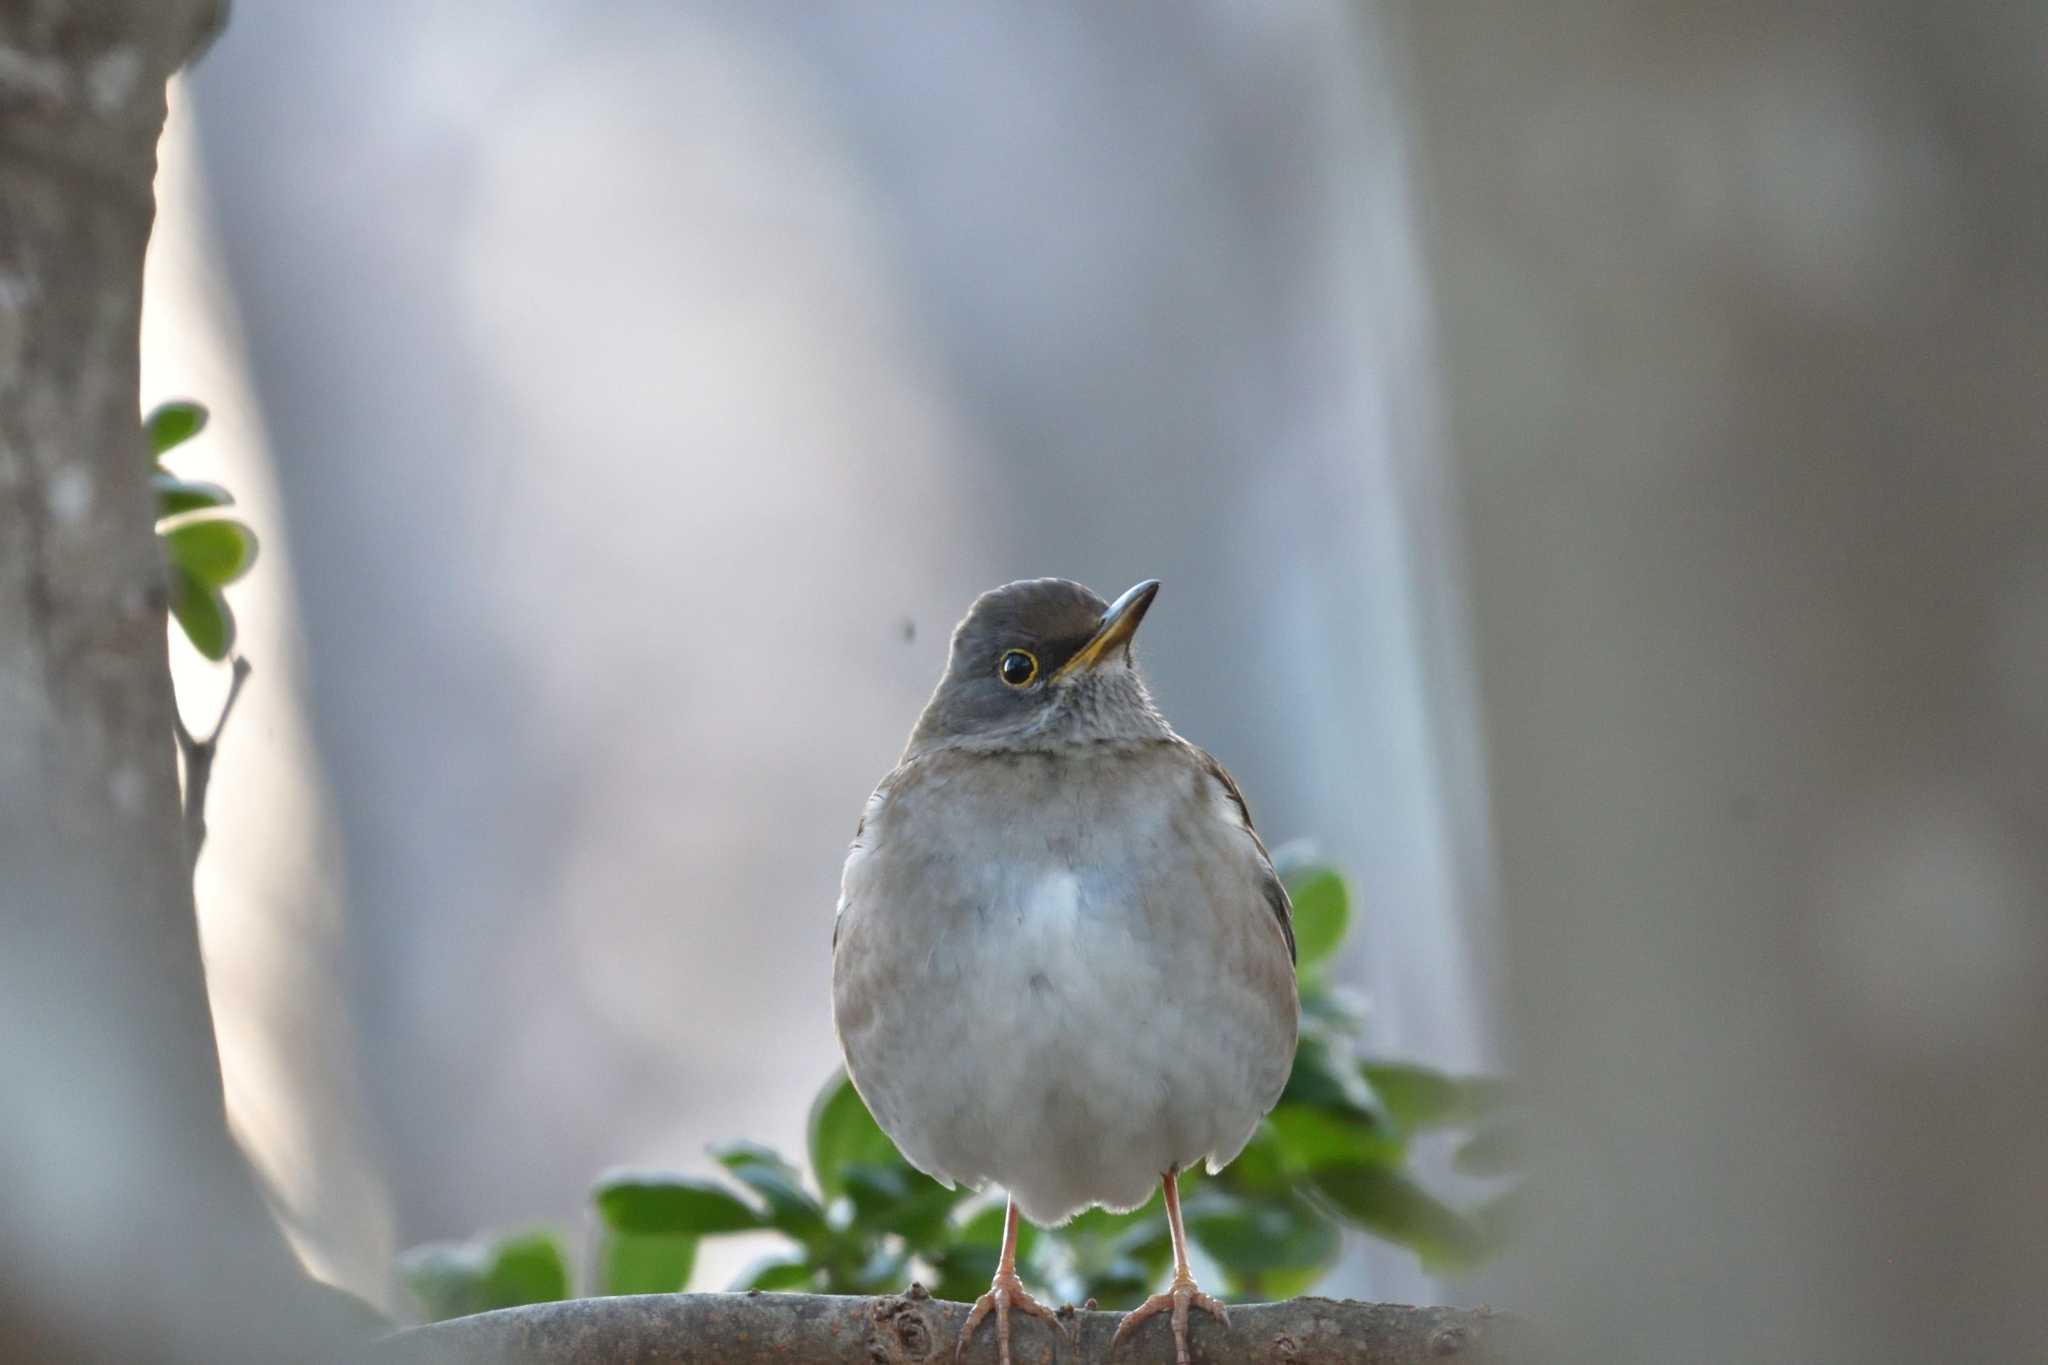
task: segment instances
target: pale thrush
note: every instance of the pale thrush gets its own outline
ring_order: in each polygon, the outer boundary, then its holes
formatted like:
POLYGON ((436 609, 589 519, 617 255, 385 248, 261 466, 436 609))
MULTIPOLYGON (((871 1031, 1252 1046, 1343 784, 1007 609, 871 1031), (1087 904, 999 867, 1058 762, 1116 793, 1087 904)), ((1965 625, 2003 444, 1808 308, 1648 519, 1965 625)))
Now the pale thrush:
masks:
POLYGON ((1228 1321, 1223 1305, 1197 1289, 1189 1265, 1176 1176, 1201 1160, 1214 1172, 1238 1155, 1281 1093, 1291 1069, 1299 1016, 1289 902, 1235 783, 1216 760, 1172 731, 1131 661, 1131 638, 1158 591, 1148 580, 1108 605, 1080 584, 1051 578, 1012 583, 981 595, 953 633, 948 666, 896 766, 869 798, 845 865, 834 938, 834 1018, 849 1072, 874 1117, 912 1164, 943 1182, 1001 1186, 1010 1200, 998 1273, 963 1327, 956 1354, 993 1307, 1001 1359, 1008 1364, 1010 1310, 1059 1321, 1025 1292, 1016 1272, 1017 1215, 1053 1226, 1092 1206, 1135 1209, 1162 1183, 1175 1260, 1170 1287, 1125 1317, 1116 1341, 1150 1315, 1170 1311, 1177 1358, 1185 1365, 1191 1305, 1228 1321))

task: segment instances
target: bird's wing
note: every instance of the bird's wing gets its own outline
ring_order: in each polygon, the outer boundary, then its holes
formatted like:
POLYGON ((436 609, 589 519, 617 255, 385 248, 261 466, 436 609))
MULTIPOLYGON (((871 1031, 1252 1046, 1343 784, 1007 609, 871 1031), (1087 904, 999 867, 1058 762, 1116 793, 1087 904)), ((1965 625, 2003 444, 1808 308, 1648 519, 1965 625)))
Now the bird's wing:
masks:
MULTIPOLYGON (((849 847, 847 862, 851 864, 863 851, 862 839, 869 819, 886 799, 892 788, 910 765, 906 763, 894 769, 882 779, 865 804, 849 847)), ((842 893, 836 908, 833 928, 832 945, 835 952, 848 903, 842 882, 842 893)))
POLYGON ((1269 852, 1255 829, 1247 802, 1233 778, 1217 759, 1197 746, 1188 744, 1191 754, 1210 777, 1217 781, 1242 818, 1245 831, 1256 849, 1263 893, 1285 939, 1291 961, 1298 961, 1291 919, 1291 904, 1284 885, 1274 868, 1269 852))

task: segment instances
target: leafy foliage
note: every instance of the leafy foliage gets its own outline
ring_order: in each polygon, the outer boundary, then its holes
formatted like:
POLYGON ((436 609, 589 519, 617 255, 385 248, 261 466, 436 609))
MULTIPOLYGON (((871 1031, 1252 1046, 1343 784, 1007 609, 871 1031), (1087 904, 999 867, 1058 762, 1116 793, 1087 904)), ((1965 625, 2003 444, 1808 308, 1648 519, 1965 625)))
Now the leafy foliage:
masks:
MULTIPOLYGON (((1511 1227, 1517 1190, 1506 1182, 1519 1167, 1520 1127, 1510 1091, 1498 1081, 1453 1076, 1414 1065, 1360 1060, 1355 1051, 1362 1011, 1325 977, 1349 925, 1348 891, 1341 874, 1288 849, 1278 859, 1295 907, 1303 1018, 1294 1070, 1280 1102, 1236 1161, 1214 1177, 1183 1176, 1183 1208, 1189 1235, 1237 1300, 1290 1297, 1312 1288, 1340 1255, 1344 1229, 1358 1229, 1413 1251, 1425 1267, 1441 1273, 1469 1269, 1491 1254, 1511 1227), (1426 1190, 1409 1169, 1414 1136, 1437 1131, 1457 1134, 1453 1167, 1499 1188, 1473 1208, 1461 1208, 1426 1190)), ((749 1267, 732 1288, 866 1294, 898 1291, 915 1275, 943 1299, 973 1300, 994 1274, 1003 1223, 1001 1196, 947 1188, 905 1163, 842 1072, 828 1081, 811 1108, 807 1139, 810 1180, 777 1152, 748 1142, 713 1149, 725 1179, 620 1170, 600 1179, 593 1196, 600 1228, 591 1293, 672 1292, 686 1287, 702 1238, 766 1233, 784 1244, 749 1267)), ((1065 1299, 1128 1307, 1162 1286, 1172 1247, 1157 1194, 1129 1215, 1090 1209, 1056 1230, 1022 1226, 1019 1263, 1026 1280, 1065 1299)), ((425 1314, 435 1318, 500 1305, 508 1284, 499 1261, 506 1250, 531 1251, 533 1233, 505 1241, 422 1248, 404 1257, 400 1269, 425 1314)), ((543 1298, 562 1297, 551 1281, 543 1298)))
POLYGON ((434 1320, 523 1304, 558 1300, 570 1297, 568 1268, 558 1241, 547 1231, 532 1231, 487 1241, 433 1243, 411 1249, 399 1258, 399 1272, 427 1315, 434 1320))
POLYGON ((249 526, 224 512, 235 503, 230 492, 216 484, 183 479, 164 467, 163 461, 171 451, 200 433, 207 423, 207 410, 195 401, 181 400, 161 404, 142 422, 153 462, 150 477, 157 504, 157 533, 166 557, 171 612, 194 647, 206 658, 222 662, 233 652, 236 635, 235 618, 222 590, 248 571, 257 556, 258 541, 249 526))

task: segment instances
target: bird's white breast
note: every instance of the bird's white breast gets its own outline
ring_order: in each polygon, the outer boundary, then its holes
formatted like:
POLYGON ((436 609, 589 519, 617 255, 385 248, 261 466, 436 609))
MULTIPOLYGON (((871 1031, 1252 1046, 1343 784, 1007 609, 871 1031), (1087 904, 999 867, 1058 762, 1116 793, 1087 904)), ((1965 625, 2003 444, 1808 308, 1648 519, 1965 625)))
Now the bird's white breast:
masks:
POLYGON ((1028 871, 1029 884, 1023 899, 1022 923, 1034 937, 1050 940, 1071 939, 1081 928, 1081 880, 1073 871, 1063 866, 1048 866, 1038 871, 1034 877, 1028 871))
POLYGON ((1056 1222, 1093 1203, 1128 1208, 1144 1201, 1166 1169, 1234 1157, 1277 1096, 1291 1061, 1296 1012, 1290 963, 1258 884, 1249 835, 1189 768, 1110 768, 1077 785, 1074 773, 1046 772, 1047 791, 1020 803, 1017 782, 985 783, 965 774, 929 783, 896 811, 871 809, 869 827, 848 863, 835 977, 835 1011, 850 1070, 878 1120, 912 1162, 940 1178, 1005 1187, 1035 1222, 1056 1222))

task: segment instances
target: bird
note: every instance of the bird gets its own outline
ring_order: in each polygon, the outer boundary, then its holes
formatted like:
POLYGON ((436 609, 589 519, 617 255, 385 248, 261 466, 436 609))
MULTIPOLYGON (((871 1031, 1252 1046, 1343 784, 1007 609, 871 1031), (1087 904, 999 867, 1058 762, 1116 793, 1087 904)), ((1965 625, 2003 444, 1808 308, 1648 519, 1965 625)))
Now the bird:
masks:
POLYGON ((1110 603, 1072 580, 1038 577, 981 593, 952 633, 944 670, 897 763, 867 799, 844 865, 833 935, 833 1018, 849 1077, 874 1118, 909 1163, 950 1187, 999 1188, 1008 1199, 997 1272, 954 1343, 957 1359, 992 1310, 1002 1365, 1009 1365, 1011 1313, 1041 1317, 1066 1340, 1058 1315, 1027 1293, 1015 1268, 1019 1217, 1052 1227, 1093 1206, 1127 1212, 1162 1190, 1175 1264, 1170 1284, 1120 1321, 1112 1352, 1151 1316, 1169 1314, 1178 1363, 1187 1365, 1191 1309, 1228 1324, 1227 1308, 1195 1283, 1181 1211, 1178 1177, 1201 1162, 1213 1173, 1237 1157, 1279 1098, 1291 1071, 1300 1018, 1290 901, 1236 782, 1217 760, 1172 730, 1136 667, 1132 639, 1159 592, 1158 580, 1142 581, 1110 603))

